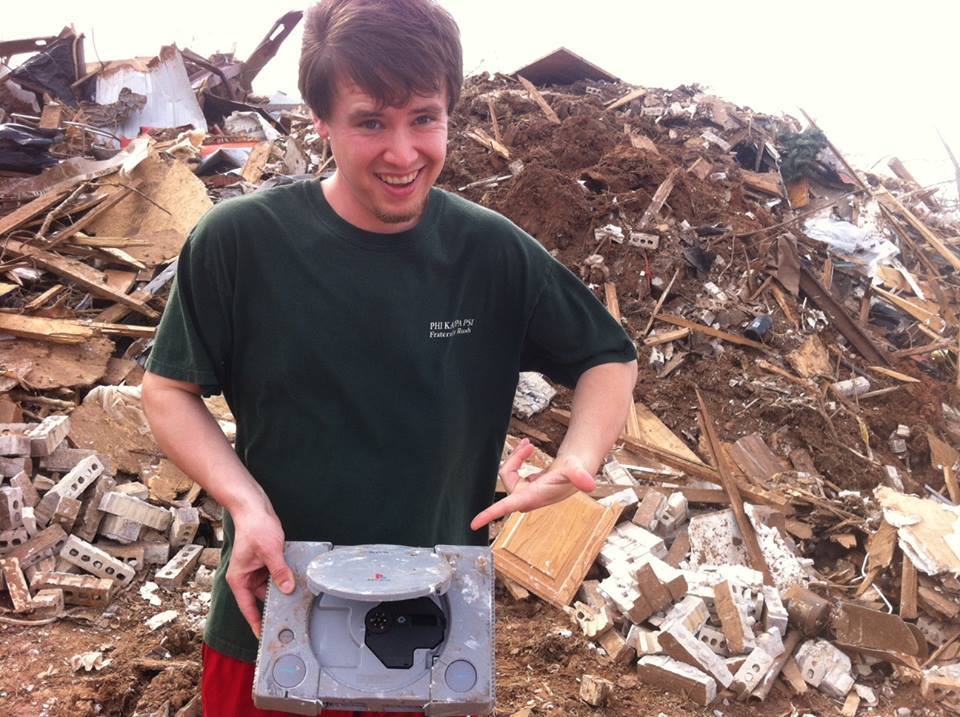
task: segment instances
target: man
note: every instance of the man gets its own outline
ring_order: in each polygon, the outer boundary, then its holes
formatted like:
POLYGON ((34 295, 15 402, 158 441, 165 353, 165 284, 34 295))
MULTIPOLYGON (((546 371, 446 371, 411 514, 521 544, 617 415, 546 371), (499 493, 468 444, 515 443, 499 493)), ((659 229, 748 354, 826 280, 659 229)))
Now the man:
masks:
POLYGON ((300 90, 313 112, 318 133, 329 140, 337 171, 323 182, 303 182, 220 203, 201 220, 181 254, 177 277, 143 381, 143 402, 157 441, 174 461, 224 507, 225 542, 204 638, 203 704, 206 716, 268 715, 252 706, 250 692, 266 580, 290 593, 295 580, 282 555, 284 540, 325 540, 337 544, 487 544, 486 524, 514 510, 532 510, 593 487, 593 475, 622 427, 636 377, 635 347, 584 285, 521 230, 501 216, 433 187, 445 160, 448 117, 460 93, 462 64, 458 30, 451 16, 431 0, 325 0, 307 13, 300 73, 300 90), (534 448, 525 440, 499 469, 510 496, 490 506, 519 370, 537 370, 575 389, 570 427, 551 467, 536 477, 521 481, 517 470, 534 448), (230 447, 199 397, 222 390, 237 420, 236 451, 230 447))

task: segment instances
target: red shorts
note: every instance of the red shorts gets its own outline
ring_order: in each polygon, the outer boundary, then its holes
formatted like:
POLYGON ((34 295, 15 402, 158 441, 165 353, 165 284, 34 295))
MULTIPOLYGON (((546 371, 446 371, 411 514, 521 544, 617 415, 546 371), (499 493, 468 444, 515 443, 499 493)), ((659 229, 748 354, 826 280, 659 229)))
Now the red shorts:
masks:
MULTIPOLYGON (((203 670, 202 675, 202 695, 203 717, 281 717, 290 713, 273 710, 262 710, 255 707, 252 700, 253 677, 255 665, 232 658, 216 651, 204 643, 202 647, 203 670)), ((320 717, 357 717, 362 714, 371 717, 424 717, 420 712, 393 713, 323 710, 320 717)))

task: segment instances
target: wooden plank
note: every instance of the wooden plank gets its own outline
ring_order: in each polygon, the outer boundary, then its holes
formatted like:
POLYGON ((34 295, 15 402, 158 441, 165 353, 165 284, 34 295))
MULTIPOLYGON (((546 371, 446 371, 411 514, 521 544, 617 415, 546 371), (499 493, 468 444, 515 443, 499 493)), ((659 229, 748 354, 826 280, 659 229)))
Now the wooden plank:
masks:
POLYGON ((638 88, 629 92, 621 98, 613 101, 605 107, 607 110, 612 111, 616 110, 642 97, 647 93, 647 89, 643 88, 638 88))
POLYGON ((493 97, 488 95, 486 99, 495 141, 502 145, 503 141, 496 113, 496 106, 493 97))
POLYGON ((914 318, 940 334, 947 328, 947 323, 939 314, 939 307, 935 304, 917 299, 909 299, 897 295, 878 287, 874 287, 873 292, 886 301, 896 306, 914 318))
POLYGON ((67 241, 72 237, 95 221, 101 216, 109 211, 130 195, 141 182, 137 181, 132 183, 132 187, 125 187, 107 196, 95 207, 89 211, 80 219, 61 231, 56 233, 51 239, 56 243, 67 241))
POLYGON ((952 339, 944 339, 927 344, 897 351, 892 354, 894 358, 898 359, 935 352, 936 351, 954 347, 955 341, 952 339))
POLYGON ((637 402, 635 406, 639 423, 639 428, 636 439, 649 445, 658 446, 694 463, 705 465, 701 459, 642 402, 637 402))
POLYGON ((563 501, 528 513, 515 513, 508 517, 492 547, 497 572, 558 607, 568 605, 575 595, 604 542, 619 518, 622 508, 620 504, 606 508, 580 492, 563 501))
POLYGON ((511 417, 510 422, 510 430, 521 432, 542 443, 553 443, 548 435, 541 431, 515 417, 511 417))
POLYGON ((79 344, 91 339, 94 335, 93 329, 62 320, 23 316, 14 314, 0 313, 0 331, 17 337, 59 344, 79 344))
POLYGON ((506 146, 491 137, 481 128, 473 128, 465 132, 466 136, 490 150, 496 153, 505 159, 510 161, 510 153, 506 146))
POLYGON ((28 259, 42 268, 77 284, 96 295, 124 305, 150 318, 159 319, 159 313, 134 297, 116 291, 108 286, 105 275, 82 262, 45 251, 12 239, 7 239, 4 244, 7 251, 14 255, 28 259))
POLYGON ((649 347, 663 344, 682 339, 688 336, 691 332, 689 328, 679 328, 659 334, 649 336, 643 340, 643 344, 649 347))
POLYGON ((640 227, 647 226, 656 219, 661 209, 672 191, 673 187, 680 172, 680 168, 674 168, 667 176, 659 186, 653 196, 650 204, 645 211, 639 222, 640 227))
POLYGON ((252 148, 250 152, 247 160, 241 173, 242 180, 250 184, 256 184, 260 179, 262 175, 266 164, 270 157, 273 145, 272 142, 267 141, 259 143, 252 148))
POLYGON ((554 124, 562 124, 555 111, 553 110, 539 91, 534 85, 521 75, 517 74, 517 79, 534 101, 541 109, 549 121, 554 124))
POLYGON ((919 379, 882 366, 869 366, 870 370, 889 377, 904 383, 920 383, 919 379))
POLYGON ((703 429, 724 490, 728 495, 737 525, 741 533, 751 566, 763 574, 764 584, 773 585, 773 580, 758 541, 755 531, 746 514, 739 488, 728 471, 722 456, 720 441, 712 418, 709 413, 700 391, 696 389, 703 429))
POLYGON ((759 434, 753 433, 738 440, 730 449, 730 455, 733 460, 748 477, 762 482, 768 482, 777 474, 785 472, 788 468, 782 459, 773 453, 759 434))
MULTIPOLYGON (((622 319, 620 311, 615 283, 605 281, 604 288, 606 307, 618 324, 622 324, 622 319)), ((628 435, 635 437, 639 437, 639 420, 637 416, 637 411, 631 396, 631 400, 626 423, 626 431, 628 435)))
POLYGON ((668 297, 673 286, 680 272, 679 267, 674 273, 670 281, 658 300, 650 317, 640 337, 646 337, 649 333, 652 327, 653 323, 656 319, 660 310, 668 297))
POLYGON ((917 570, 910 558, 904 553, 902 557, 901 587, 900 598, 900 617, 906 620, 916 619, 918 616, 918 577, 917 570))
POLYGON ((732 343, 760 350, 766 352, 768 348, 760 343, 717 329, 672 315, 666 314, 661 314, 657 319, 674 325, 688 328, 693 331, 716 337, 732 343))
POLYGON ((914 230, 921 235, 934 250, 938 253, 956 270, 960 270, 960 258, 915 215, 895 197, 886 190, 879 190, 876 194, 881 204, 885 205, 890 209, 901 215, 914 230))
POLYGON ((0 237, 18 228, 54 205, 73 188, 68 186, 50 188, 46 193, 27 203, 10 213, 0 218, 0 237))
POLYGON ((780 183, 780 177, 778 172, 759 173, 744 169, 740 169, 740 176, 743 184, 750 188, 765 194, 777 197, 784 197, 780 183))

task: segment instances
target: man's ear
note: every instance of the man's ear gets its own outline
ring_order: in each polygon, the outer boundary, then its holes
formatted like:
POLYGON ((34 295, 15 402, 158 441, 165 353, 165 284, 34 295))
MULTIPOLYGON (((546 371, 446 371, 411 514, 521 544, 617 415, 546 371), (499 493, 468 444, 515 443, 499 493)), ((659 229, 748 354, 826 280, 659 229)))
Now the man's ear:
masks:
POLYGON ((325 140, 329 138, 329 128, 328 124, 317 116, 312 109, 310 113, 312 119, 313 125, 320 138, 325 140))

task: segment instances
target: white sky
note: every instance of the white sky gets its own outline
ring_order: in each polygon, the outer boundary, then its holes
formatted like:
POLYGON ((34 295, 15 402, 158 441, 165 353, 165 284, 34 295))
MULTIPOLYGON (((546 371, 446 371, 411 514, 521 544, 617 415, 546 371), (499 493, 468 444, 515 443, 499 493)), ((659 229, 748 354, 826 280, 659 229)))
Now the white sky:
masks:
MULTIPOLYGON (((855 165, 865 169, 896 154, 923 183, 953 180, 953 171, 935 131, 939 130, 960 154, 960 98, 955 47, 960 26, 960 4, 917 0, 910 3, 811 0, 802 4, 753 0, 665 2, 597 0, 578 4, 541 0, 440 0, 452 12, 461 27, 467 73, 485 70, 509 72, 563 45, 630 83, 665 88, 696 82, 741 105, 769 113, 787 112, 799 117, 798 106, 807 110, 855 165)), ((30 9, 5 13, 0 28, 0 41, 56 33, 68 22, 87 35, 87 59, 111 59, 156 53, 162 44, 176 43, 203 54, 234 50, 244 59, 280 15, 299 6, 299 1, 265 0, 247 3, 170 0, 145 4, 110 1, 43 0, 30 9)), ((300 35, 299 26, 255 82, 256 91, 268 95, 279 89, 295 94, 300 35)))

